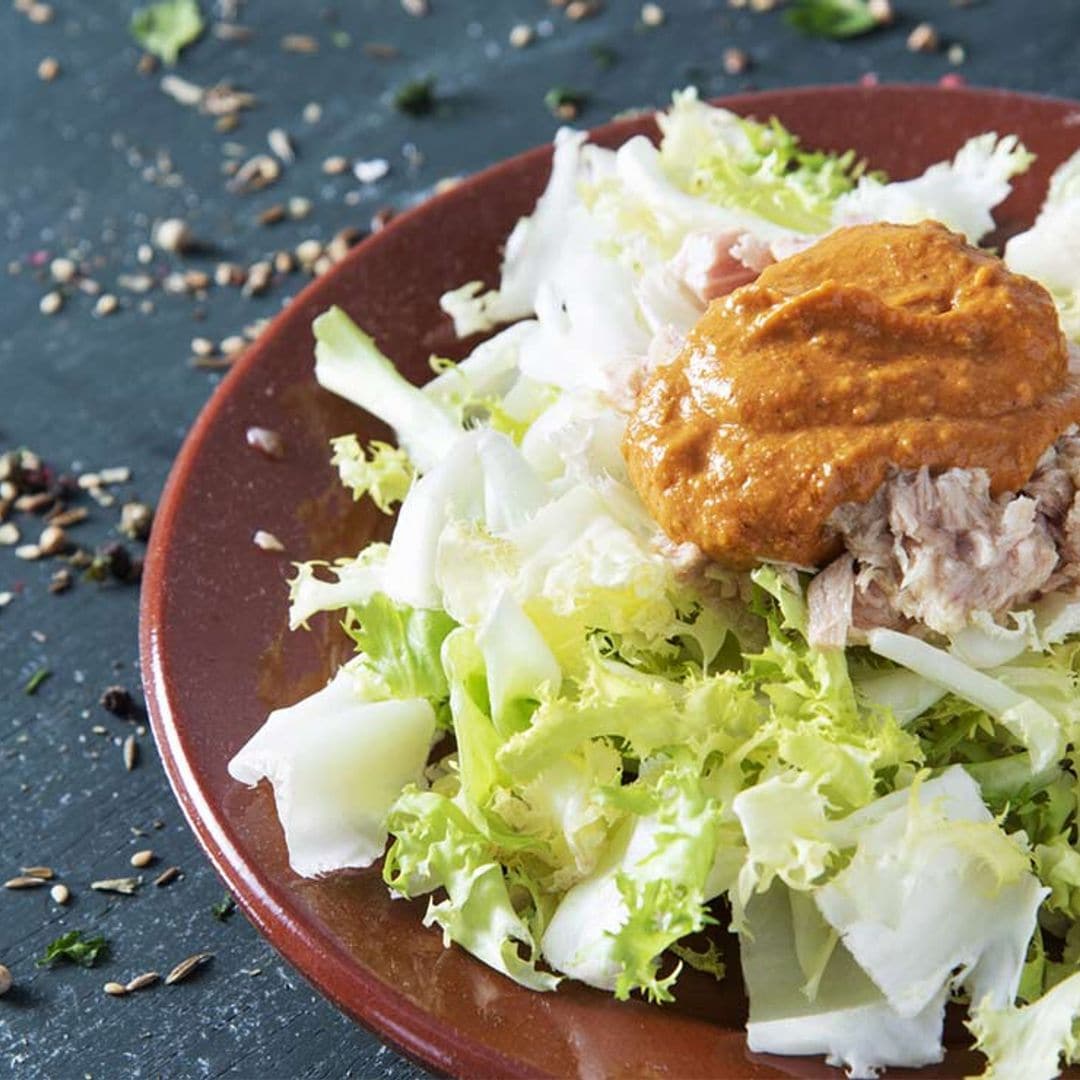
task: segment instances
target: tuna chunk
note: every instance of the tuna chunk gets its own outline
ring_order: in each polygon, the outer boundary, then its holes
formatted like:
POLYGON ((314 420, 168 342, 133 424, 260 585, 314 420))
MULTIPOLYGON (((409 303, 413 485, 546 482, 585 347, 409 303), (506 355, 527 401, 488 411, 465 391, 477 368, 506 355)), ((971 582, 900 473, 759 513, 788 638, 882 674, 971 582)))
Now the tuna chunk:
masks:
POLYGON ((761 270, 774 260, 767 247, 748 234, 734 231, 716 233, 697 232, 688 234, 670 264, 671 269, 700 302, 704 304, 756 279, 761 270))
POLYGON ((867 503, 842 505, 833 515, 829 523, 843 539, 846 552, 815 577, 808 592, 810 639, 817 646, 842 646, 866 630, 879 626, 925 629, 948 635, 964 627, 975 612, 986 612, 995 618, 1050 591, 1075 586, 1080 576, 1080 435, 1070 430, 1045 453, 1023 492, 992 497, 985 471, 953 469, 932 477, 927 469, 894 474, 867 503))

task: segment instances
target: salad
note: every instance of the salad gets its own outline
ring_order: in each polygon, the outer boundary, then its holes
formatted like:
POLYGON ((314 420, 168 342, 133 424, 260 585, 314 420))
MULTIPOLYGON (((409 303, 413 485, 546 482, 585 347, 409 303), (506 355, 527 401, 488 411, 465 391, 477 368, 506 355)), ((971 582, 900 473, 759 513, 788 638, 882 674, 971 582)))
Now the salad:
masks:
MULTIPOLYGON (((776 121, 757 124, 684 93, 659 117, 661 144, 635 136, 615 152, 588 144, 584 133, 560 131, 547 190, 508 236, 498 289, 470 281, 441 299, 460 336, 497 331, 457 364, 433 357, 433 379, 416 389, 339 307, 315 319, 317 381, 391 425, 398 445, 335 438, 331 457, 345 486, 397 516, 392 538, 348 557, 299 565, 291 585, 290 626, 332 611, 357 649, 320 692, 272 714, 228 766, 239 782, 271 781, 293 870, 308 877, 377 862, 393 894, 430 897, 424 924, 525 988, 547 993, 565 979, 662 1004, 675 998, 684 965, 727 978, 717 953, 685 941, 717 920, 737 936, 749 1004, 748 1043, 757 1052, 822 1055, 855 1077, 941 1061, 945 1003, 965 1002, 968 1026, 992 1076, 1049 1077, 1080 1052, 1072 1030, 1080 1011, 1080 781, 1080 592, 1067 568, 1075 490, 1072 428, 1048 448, 1038 468, 1066 498, 1055 524, 1036 490, 1001 497, 960 469, 952 477, 992 522, 946 565, 920 530, 898 524, 905 492, 956 507, 960 497, 924 472, 898 474, 870 503, 845 509, 846 610, 838 621, 830 606, 840 572, 773 561, 732 569, 665 535, 631 481, 621 446, 644 374, 667 361, 715 298, 844 225, 937 221, 975 245, 994 227, 991 213, 1032 159, 1015 136, 979 135, 914 180, 889 181, 853 155, 810 151, 776 121), (1046 528, 1054 554, 1036 581, 1018 553, 1036 528, 1046 528), (888 558, 872 561, 866 514, 891 527, 888 558), (857 605, 885 587, 891 615, 860 623, 857 605), (959 563, 970 578, 1004 583, 997 593, 953 588, 959 563)), ((1080 154, 1057 170, 1037 222, 1005 248, 1006 265, 1046 286, 1067 336, 1080 338, 1080 154)))

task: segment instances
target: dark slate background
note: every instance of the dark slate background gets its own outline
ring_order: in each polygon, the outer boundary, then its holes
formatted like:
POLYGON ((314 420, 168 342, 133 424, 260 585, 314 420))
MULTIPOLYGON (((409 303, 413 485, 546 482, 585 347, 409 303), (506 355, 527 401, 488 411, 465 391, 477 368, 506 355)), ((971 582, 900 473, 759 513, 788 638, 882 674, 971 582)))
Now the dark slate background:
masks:
MULTIPOLYGON (((581 123, 593 125, 628 107, 663 104, 672 89, 692 81, 711 96, 748 88, 854 80, 871 71, 885 80, 932 81, 954 70, 973 83, 1080 97, 1080 5, 1074 0, 988 0, 959 8, 938 0, 893 0, 901 17, 896 28, 844 44, 800 39, 773 14, 730 9, 724 0, 663 0, 667 24, 649 32, 638 26, 639 3, 614 0, 594 19, 573 24, 543 0, 432 0, 429 18, 411 18, 395 0, 349 0, 332 9, 292 0, 249 0, 238 17, 256 33, 249 45, 228 45, 208 35, 184 54, 177 72, 200 85, 226 79, 257 94, 260 104, 231 135, 217 133, 212 119, 177 105, 134 69, 140 53, 126 32, 130 6, 120 0, 55 0, 55 20, 36 26, 6 3, 0 17, 0 273, 0 449, 28 445, 62 470, 131 465, 135 478, 120 494, 154 501, 186 431, 218 379, 187 364, 193 334, 220 339, 254 318, 273 314, 302 281, 298 275, 258 300, 215 289, 204 302, 154 292, 155 312, 144 315, 121 289, 123 309, 107 319, 92 318, 90 298, 77 295, 51 320, 37 310, 47 285, 33 258, 72 251, 96 263, 93 275, 110 291, 119 273, 136 270, 135 252, 156 217, 182 216, 227 257, 245 263, 310 236, 326 239, 347 223, 365 227, 374 209, 421 199, 440 178, 471 171, 551 137, 557 125, 541 99, 557 83, 589 92, 581 123), (225 192, 222 143, 232 140, 257 153, 274 125, 293 133, 300 157, 274 188, 248 197, 225 192), (390 175, 348 206, 355 181, 323 176, 321 161, 334 154, 390 160, 390 175), (415 120, 393 111, 392 89, 417 75, 435 75, 441 104, 434 116, 415 120), (962 42, 968 60, 954 69, 943 53, 916 56, 905 49, 906 32, 922 18, 934 21, 945 43, 962 42), (259 210, 290 195, 308 195, 316 205, 310 219, 266 229, 253 221, 259 210), (521 52, 506 45, 513 24, 547 20, 552 32, 521 52), (322 44, 317 56, 287 55, 278 44, 286 33, 312 33, 322 44), (746 49, 754 65, 743 77, 725 76, 720 55, 729 45, 746 49), (144 173, 166 151, 181 181, 167 187, 144 173), (360 51, 365 40, 396 45, 401 57, 381 62, 360 51), (36 65, 51 54, 63 67, 55 83, 39 82, 36 65), (617 62, 603 71, 591 52, 599 44, 615 51, 617 62), (308 101, 323 105, 322 122, 307 125, 300 116, 308 101), (424 158, 410 165, 404 148, 411 142, 424 158)), ((118 682, 137 690, 137 589, 82 583, 62 597, 45 591, 52 565, 25 563, 0 548, 0 589, 19 593, 0 614, 0 879, 31 863, 53 865, 76 895, 68 909, 56 909, 45 891, 0 891, 0 961, 11 968, 18 987, 0 1002, 0 1067, 19 1077, 203 1076, 416 1077, 425 1075, 323 1001, 237 915, 221 923, 209 911, 223 890, 180 818, 148 735, 135 723, 109 716, 96 703, 103 687, 118 682), (89 891, 90 880, 129 874, 128 858, 143 846, 183 869, 183 880, 126 899, 89 891), (48 941, 70 927, 106 934, 112 958, 96 969, 36 970, 32 962, 48 941), (103 995, 102 984, 152 968, 161 971, 200 949, 215 955, 198 977, 170 991, 158 988, 119 1002, 103 995), (126 773, 119 742, 133 731, 140 741, 140 764, 126 773), (54 673, 33 697, 22 687, 40 666, 54 673)), ((96 509, 74 535, 88 546, 113 537, 117 512, 96 509)), ((213 260, 192 258, 183 265, 212 269, 213 260)))

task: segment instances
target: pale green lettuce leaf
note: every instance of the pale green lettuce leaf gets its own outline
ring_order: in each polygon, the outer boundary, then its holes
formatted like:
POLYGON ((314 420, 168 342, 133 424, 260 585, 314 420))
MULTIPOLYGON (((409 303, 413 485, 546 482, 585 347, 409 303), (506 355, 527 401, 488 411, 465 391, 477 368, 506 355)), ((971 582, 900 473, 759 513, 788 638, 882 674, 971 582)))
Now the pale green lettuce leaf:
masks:
POLYGON ((169 65, 176 64, 182 49, 197 40, 204 30, 204 23, 197 0, 161 0, 155 3, 136 9, 131 16, 130 29, 132 35, 146 51, 158 57, 169 65))
POLYGON ((252 786, 265 777, 272 783, 278 816, 283 826, 291 868, 303 876, 314 876, 343 868, 368 866, 382 854, 387 838, 386 816, 404 787, 420 781, 435 730, 435 714, 429 702, 421 698, 373 702, 362 700, 350 671, 342 669, 324 689, 290 707, 276 710, 228 763, 231 777, 252 786))
POLYGON ((394 505, 405 498, 415 478, 415 471, 407 455, 403 450, 377 440, 369 442, 366 453, 355 434, 331 439, 333 451, 331 462, 338 470, 342 484, 351 491, 356 501, 368 494, 383 513, 392 513, 394 505))

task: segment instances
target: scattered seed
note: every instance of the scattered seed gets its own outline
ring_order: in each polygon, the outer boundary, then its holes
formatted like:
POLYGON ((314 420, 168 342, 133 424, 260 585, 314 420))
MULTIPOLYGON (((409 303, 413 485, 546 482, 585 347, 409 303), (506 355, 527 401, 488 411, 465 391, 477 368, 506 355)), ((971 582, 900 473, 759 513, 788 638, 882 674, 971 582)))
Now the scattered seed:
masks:
POLYGON ((340 262, 346 255, 352 246, 356 244, 361 237, 360 231, 354 227, 347 226, 336 233, 327 246, 326 253, 334 263, 340 262))
POLYGON ((724 49, 722 56, 722 65, 726 73, 731 76, 742 74, 749 69, 751 62, 748 52, 736 47, 724 49))
POLYGON ((9 969, 4 965, 0 963, 0 996, 5 995, 11 988, 13 984, 13 979, 9 969))
POLYGON ((97 296, 101 291, 101 287, 100 283, 93 279, 89 278, 84 278, 78 282, 78 287, 80 291, 89 296, 97 296))
POLYGON ((430 8, 428 0, 401 0, 402 7, 407 14, 414 17, 423 17, 429 14, 430 8))
POLYGON ((222 340, 220 347, 223 354, 229 357, 234 357, 242 351, 246 347, 246 343, 242 336, 238 335, 231 335, 222 340))
POLYGON ((61 553, 68 547, 68 540, 64 529, 56 525, 48 525, 41 533, 37 545, 40 555, 44 557, 50 557, 61 553))
POLYGON ((66 905, 69 901, 71 896, 69 887, 62 883, 57 883, 50 888, 50 895, 53 902, 59 905, 66 905))
POLYGON ((126 770, 130 772, 135 768, 138 762, 139 750, 136 738, 133 734, 127 736, 124 740, 122 746, 122 752, 123 762, 126 770))
POLYGON ((249 27, 230 22, 217 22, 213 28, 213 35, 220 40, 232 43, 245 43, 253 37, 253 31, 249 27))
POLYGON ((661 26, 664 22, 667 14, 659 3, 646 3, 642 6, 641 13, 641 21, 644 26, 652 28, 661 26))
POLYGON ((117 997, 126 995, 128 991, 124 985, 114 981, 110 981, 105 984, 103 989, 106 994, 117 997))
POLYGON ((246 277, 245 270, 236 264, 224 262, 218 264, 214 272, 214 280, 216 284, 222 287, 242 285, 246 277))
POLYGON ((131 469, 127 466, 114 466, 101 469, 98 474, 101 485, 107 486, 118 485, 128 483, 131 479, 131 469))
POLYGON ((267 154, 258 154, 251 158, 240 166, 228 184, 229 190, 239 194, 262 189, 273 183, 281 176, 281 166, 276 159, 267 154))
POLYGON ((50 273, 54 280, 59 283, 68 283, 75 277, 77 270, 76 263, 71 259, 64 257, 59 257, 52 260, 50 264, 50 273))
POLYGON ((382 207, 373 214, 370 224, 370 231, 373 233, 379 232, 388 225, 395 215, 395 210, 391 207, 382 207))
POLYGON ((72 573, 68 568, 64 567, 54 572, 51 576, 48 587, 48 591, 52 594, 59 594, 67 591, 74 585, 74 579, 72 573))
POLYGON ((893 10, 891 0, 869 0, 867 7, 870 14, 874 21, 880 25, 890 25, 894 20, 895 15, 893 10))
POLYGON ((20 867, 21 874, 30 877, 38 878, 44 881, 50 880, 55 876, 52 868, 47 866, 32 866, 28 867, 20 867))
POLYGON ((125 895, 133 895, 138 889, 142 882, 141 877, 125 877, 127 878, 107 879, 91 882, 90 888, 96 891, 114 893, 125 895))
POLYGON ((26 10, 27 16, 32 23, 39 24, 45 24, 51 22, 54 17, 54 9, 49 3, 32 3, 26 10))
POLYGON ((273 258, 273 267, 275 272, 281 274, 287 274, 292 272, 295 268, 295 261, 291 253, 284 251, 277 251, 273 258))
POLYGON ((527 47, 534 39, 535 33, 532 27, 527 24, 517 24, 511 30, 509 36, 509 43, 513 48, 522 49, 527 47))
POLYGON ((258 451, 272 460, 282 460, 285 455, 285 446, 282 437, 275 431, 263 427, 251 426, 246 430, 245 437, 248 446, 258 451))
POLYGON ((565 14, 571 21, 580 21, 595 15, 602 9, 602 4, 597 0, 573 0, 565 6, 565 14))
POLYGON ((377 42, 365 42, 362 47, 363 52, 370 57, 380 60, 392 60, 400 57, 400 50, 396 47, 387 43, 377 42))
POLYGON ((359 182, 366 184, 374 183, 386 176, 390 169, 389 162, 381 157, 376 159, 356 161, 353 165, 353 174, 359 182))
POLYGON ((340 175, 347 171, 349 167, 349 163, 347 158, 341 155, 334 155, 325 159, 322 164, 322 171, 327 175, 340 175))
POLYGON ((130 864, 136 868, 144 868, 150 865, 155 859, 155 855, 153 851, 149 849, 143 849, 133 854, 130 859, 130 864))
POLYGON ((39 309, 43 315, 50 316, 60 311, 63 305, 63 295, 59 292, 54 290, 47 293, 42 297, 39 303, 39 309))
POLYGON ((33 544, 24 544, 15 548, 15 553, 16 557, 26 561, 35 561, 41 558, 41 552, 37 545, 33 544))
POLYGON ((14 594, 10 591, 2 591, 0 594, 0 608, 8 606, 14 598, 14 594))
POLYGON ((566 120, 572 120, 576 118, 586 103, 586 96, 583 92, 564 86, 552 87, 545 95, 544 103, 556 117, 566 120))
POLYGON ((156 972, 152 971, 148 971, 130 980, 125 986, 125 990, 130 993, 144 989, 154 984, 160 980, 160 975, 156 972))
POLYGON ((274 552, 285 552, 285 545, 273 534, 265 530, 259 529, 253 534, 253 541, 256 546, 265 551, 274 552))
POLYGON ((153 885, 157 887, 162 887, 166 886, 175 880, 180 876, 180 869, 176 866, 171 866, 167 868, 153 880, 153 885))
POLYGON ((121 508, 121 515, 118 529, 132 540, 145 540, 149 535, 153 520, 153 510, 147 503, 132 501, 124 504, 121 508))
MULTIPOLYGON (((242 291, 246 296, 256 296, 266 291, 270 284, 272 275, 272 266, 269 261, 261 260, 248 267, 247 278, 242 291)), ((222 342, 222 350, 228 354, 228 350, 225 346, 225 342, 222 342)))
POLYGON ((393 104, 399 111, 414 116, 421 116, 429 113, 433 110, 435 103, 435 80, 430 77, 413 80, 399 87, 393 97, 393 104))
POLYGON ((258 223, 263 226, 269 226, 279 223, 285 219, 287 211, 284 205, 280 204, 275 204, 261 211, 257 217, 258 223))
POLYGON ((313 36, 305 34, 287 34, 281 40, 281 48, 285 51, 294 53, 310 55, 319 52, 319 43, 313 36))
POLYGON ((328 255, 324 254, 315 262, 311 269, 314 275, 318 277, 332 269, 334 262, 328 255))
POLYGON ((190 291, 197 292, 201 292, 208 288, 211 282, 210 276, 207 272, 200 270, 188 270, 184 272, 184 280, 185 284, 190 291))
POLYGON ((283 128, 273 128, 268 133, 267 138, 270 149, 282 162, 289 164, 295 161, 295 151, 289 134, 283 128))
POLYGON ((950 45, 947 51, 947 59, 951 65, 958 66, 964 63, 966 59, 966 51, 964 46, 958 42, 950 45))
POLYGON ((50 82, 54 80, 60 72, 60 64, 55 58, 50 56, 42 59, 39 64, 37 70, 38 77, 43 81, 50 82))
POLYGON ((103 293, 97 300, 94 306, 93 312, 95 316, 101 317, 105 317, 114 313, 118 308, 118 301, 115 295, 108 293, 103 293))
POLYGON ((191 347, 193 355, 201 357, 211 356, 215 351, 215 345, 211 340, 203 337, 192 338, 191 347))
POLYGON ((321 120, 322 114, 322 106, 316 102, 310 102, 303 108, 302 117, 305 122, 309 124, 316 124, 321 120))
POLYGON ((295 250, 295 255, 303 267, 309 268, 316 262, 323 253, 323 246, 319 241, 312 239, 308 239, 298 244, 295 250))
POLYGON ((18 528, 13 522, 8 522, 0 525, 0 545, 10 546, 18 544, 20 537, 20 533, 18 528))
POLYGON ((24 874, 10 879, 4 882, 4 888, 12 890, 31 889, 40 887, 46 884, 45 879, 24 874))
POLYGON ((192 247, 194 239, 190 226, 183 220, 178 218, 169 218, 157 222, 153 230, 153 242, 161 250, 173 253, 184 253, 192 247))
POLYGON ((939 46, 939 35, 932 24, 925 22, 916 26, 909 35, 907 41, 908 50, 914 52, 932 52, 937 50, 939 46))
POLYGON ((198 968, 211 958, 212 953, 198 953, 184 959, 171 970, 164 980, 166 985, 174 985, 186 979, 198 968))

